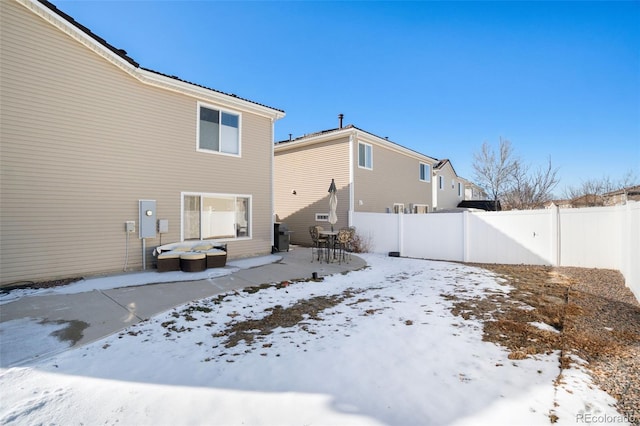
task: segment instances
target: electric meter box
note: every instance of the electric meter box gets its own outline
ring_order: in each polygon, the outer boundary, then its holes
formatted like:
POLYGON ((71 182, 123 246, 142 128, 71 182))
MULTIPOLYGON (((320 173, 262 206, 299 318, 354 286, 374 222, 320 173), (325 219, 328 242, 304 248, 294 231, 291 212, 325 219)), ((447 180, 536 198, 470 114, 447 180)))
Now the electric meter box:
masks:
POLYGON ((156 219, 156 200, 139 200, 139 239, 150 238, 156 238, 156 219))

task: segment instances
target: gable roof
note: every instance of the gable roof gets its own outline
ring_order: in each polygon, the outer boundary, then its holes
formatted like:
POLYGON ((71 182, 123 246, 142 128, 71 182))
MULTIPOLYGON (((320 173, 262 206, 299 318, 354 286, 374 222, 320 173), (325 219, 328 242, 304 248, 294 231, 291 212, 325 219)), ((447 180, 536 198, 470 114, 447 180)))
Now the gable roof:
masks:
POLYGON ((212 100, 231 102, 240 108, 250 109, 259 114, 272 116, 276 120, 284 117, 284 111, 221 91, 172 76, 147 68, 142 67, 122 49, 115 47, 67 14, 60 10, 52 3, 47 0, 15 0, 24 6, 78 41, 86 45, 91 42, 94 46, 92 50, 104 57, 111 55, 110 61, 126 71, 144 83, 159 86, 169 90, 178 91, 192 96, 216 98, 212 100))
POLYGON ((435 165, 433 166, 434 170, 442 170, 447 164, 449 165, 456 176, 457 177, 458 176, 452 164, 449 159, 442 159, 435 165))
POLYGON ((433 162, 437 162, 438 160, 414 150, 403 146, 388 139, 379 136, 359 128, 351 124, 337 128, 322 130, 317 132, 311 133, 295 138, 276 142, 275 149, 280 150, 322 142, 335 137, 345 136, 354 133, 358 133, 362 136, 368 138, 370 142, 374 142, 384 146, 393 150, 399 151, 406 154, 422 158, 426 161, 433 162))

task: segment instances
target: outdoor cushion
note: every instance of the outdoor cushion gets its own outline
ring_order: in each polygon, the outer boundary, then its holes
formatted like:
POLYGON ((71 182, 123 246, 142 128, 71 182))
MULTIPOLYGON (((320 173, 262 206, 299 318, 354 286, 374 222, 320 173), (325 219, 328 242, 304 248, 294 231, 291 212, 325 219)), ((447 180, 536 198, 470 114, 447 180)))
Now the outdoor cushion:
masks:
POLYGON ((192 250, 195 251, 205 251, 211 249, 213 246, 210 244, 204 244, 202 245, 198 245, 193 247, 192 250))
POLYGON ((179 258, 183 253, 183 252, 170 251, 159 254, 157 257, 160 259, 179 258))
POLYGON ((205 259, 206 255, 204 253, 190 252, 180 253, 180 259, 185 260, 194 260, 205 259))

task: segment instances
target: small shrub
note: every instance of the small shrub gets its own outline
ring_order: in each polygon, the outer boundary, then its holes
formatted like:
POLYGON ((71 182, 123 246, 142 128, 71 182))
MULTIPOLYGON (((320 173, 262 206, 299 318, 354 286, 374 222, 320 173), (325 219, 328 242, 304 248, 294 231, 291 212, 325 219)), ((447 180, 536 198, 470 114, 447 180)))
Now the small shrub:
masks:
POLYGON ((352 248, 354 253, 366 253, 370 251, 371 247, 371 241, 372 239, 370 235, 364 236, 357 232, 356 232, 353 238, 352 244, 352 248))

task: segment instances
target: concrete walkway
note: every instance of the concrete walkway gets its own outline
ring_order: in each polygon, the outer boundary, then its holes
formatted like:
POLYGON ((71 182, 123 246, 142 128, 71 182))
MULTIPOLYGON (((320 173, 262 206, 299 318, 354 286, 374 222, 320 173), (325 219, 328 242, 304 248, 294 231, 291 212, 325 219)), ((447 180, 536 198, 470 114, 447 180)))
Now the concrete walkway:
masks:
MULTIPOLYGON (((319 277, 356 270, 366 266, 366 262, 354 255, 348 263, 328 263, 311 262, 311 249, 295 246, 288 252, 281 252, 266 258, 275 262, 240 270, 231 260, 225 267, 230 273, 222 276, 202 280, 143 285, 102 290, 94 290, 73 294, 58 294, 26 296, 0 306, 0 324, 24 319, 43 326, 58 325, 61 329, 54 334, 65 342, 65 348, 84 345, 120 331, 129 326, 191 301, 257 285, 311 278, 314 271, 319 277)), ((5 331, 0 336, 0 350, 17 345, 28 346, 31 353, 20 354, 20 362, 0 359, 0 366, 16 365, 47 355, 51 352, 45 345, 39 350, 37 345, 25 345, 20 339, 33 338, 15 332, 5 331)), ((148 272, 157 276, 158 272, 148 272)), ((121 279, 126 282, 126 274, 121 279)))

